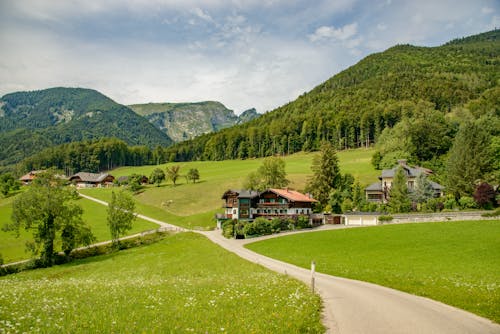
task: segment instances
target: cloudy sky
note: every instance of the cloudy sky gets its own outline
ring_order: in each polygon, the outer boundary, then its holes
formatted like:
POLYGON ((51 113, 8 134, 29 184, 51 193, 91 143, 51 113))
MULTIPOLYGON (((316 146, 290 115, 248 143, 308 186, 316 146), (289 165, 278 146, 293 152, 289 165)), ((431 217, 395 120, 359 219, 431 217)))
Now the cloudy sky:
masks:
POLYGON ((0 96, 13 91, 42 89, 57 86, 94 88, 120 103, 220 101, 237 113, 254 106, 261 113, 288 102, 371 53, 382 51, 400 42, 423 46, 437 46, 452 39, 491 30, 500 26, 500 0, 262 0, 0 0, 0 96))

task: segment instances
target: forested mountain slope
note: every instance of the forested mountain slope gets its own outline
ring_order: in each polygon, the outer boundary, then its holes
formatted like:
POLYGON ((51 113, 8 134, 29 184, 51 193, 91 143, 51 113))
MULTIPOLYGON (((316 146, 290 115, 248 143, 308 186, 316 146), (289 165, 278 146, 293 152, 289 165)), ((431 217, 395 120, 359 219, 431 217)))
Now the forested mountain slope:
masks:
POLYGON ((439 143, 441 135, 449 138, 445 147, 430 148, 430 157, 448 151, 458 126, 443 117, 459 119, 462 111, 477 118, 488 113, 496 117, 500 115, 499 107, 500 56, 499 29, 485 33, 453 41, 438 47, 420 47, 408 45, 397 45, 383 52, 368 56, 355 65, 341 72, 297 99, 248 123, 181 143, 169 148, 170 156, 178 160, 210 159, 215 160, 264 156, 281 153, 291 153, 303 150, 316 150, 322 140, 329 140, 339 148, 353 148, 377 142, 385 128, 392 128, 403 119, 423 120, 420 131, 431 131, 428 125, 445 124, 437 133, 416 133, 412 145, 419 145, 418 140, 432 134, 439 143))
POLYGON ((0 167, 15 163, 45 148, 59 144, 77 141, 97 139, 108 137, 116 137, 131 145, 145 145, 152 147, 159 145, 167 146, 173 142, 168 136, 157 129, 146 120, 125 106, 118 104, 102 94, 94 90, 78 88, 53 88, 45 90, 7 94, 0 99, 0 154, 0 167))
POLYGON ((156 127, 165 133, 176 142, 182 141, 196 137, 202 134, 213 132, 245 122, 258 117, 254 108, 243 113, 241 117, 236 116, 233 111, 228 109, 221 102, 207 101, 206 102, 188 103, 154 103, 129 105, 129 107, 138 114, 143 116, 156 127))

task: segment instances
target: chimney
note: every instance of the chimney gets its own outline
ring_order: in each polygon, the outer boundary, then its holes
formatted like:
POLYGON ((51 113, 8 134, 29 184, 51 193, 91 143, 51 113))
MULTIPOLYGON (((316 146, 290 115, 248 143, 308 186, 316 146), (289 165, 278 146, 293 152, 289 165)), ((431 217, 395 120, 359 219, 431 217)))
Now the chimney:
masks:
POLYGON ((407 166, 407 160, 405 159, 399 159, 398 162, 399 165, 402 166, 407 166))

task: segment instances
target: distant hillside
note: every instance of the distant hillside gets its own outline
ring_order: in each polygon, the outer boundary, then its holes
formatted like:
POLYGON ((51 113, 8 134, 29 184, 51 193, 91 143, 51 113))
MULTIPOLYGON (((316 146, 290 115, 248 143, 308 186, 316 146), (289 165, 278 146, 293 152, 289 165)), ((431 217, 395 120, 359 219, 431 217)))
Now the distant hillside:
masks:
MULTIPOLYGON (((385 128, 392 128, 404 118, 419 116, 424 119, 427 113, 436 111, 442 115, 458 115, 463 109, 476 117, 489 112, 500 116, 499 96, 500 70, 500 29, 456 40, 439 47, 420 47, 408 45, 397 45, 383 52, 369 56, 289 103, 245 124, 172 146, 168 151, 180 161, 201 159, 214 160, 255 157, 318 149, 322 140, 332 141, 338 149, 352 148, 369 145, 377 141, 385 128)), ((457 128, 451 123, 451 132, 457 128)))
POLYGON ((235 115, 233 111, 228 109, 222 104, 218 102, 208 101, 207 102, 189 103, 154 103, 130 105, 129 107, 138 114, 143 116, 148 120, 156 127, 165 133, 176 142, 187 140, 198 136, 202 134, 213 132, 249 121, 259 116, 254 109, 247 110, 239 117, 235 115))
POLYGON ((0 99, 0 154, 0 167, 15 163, 45 148, 59 144, 77 141, 97 139, 108 137, 116 137, 131 145, 145 145, 152 147, 159 145, 167 146, 171 144, 172 140, 141 117, 125 106, 116 103, 102 94, 94 90, 78 88, 53 88, 45 90, 7 94, 0 99))

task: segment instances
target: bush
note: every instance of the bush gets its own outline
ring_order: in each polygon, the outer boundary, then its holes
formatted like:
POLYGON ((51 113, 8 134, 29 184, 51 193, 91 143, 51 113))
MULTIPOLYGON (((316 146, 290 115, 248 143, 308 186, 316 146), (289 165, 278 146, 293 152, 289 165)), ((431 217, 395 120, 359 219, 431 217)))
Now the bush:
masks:
POLYGON ((378 220, 381 222, 389 222, 393 220, 393 217, 389 215, 382 215, 378 217, 378 220))
POLYGON ((482 214, 481 216, 484 217, 496 217, 500 216, 500 208, 492 212, 482 214))
POLYGON ((454 197, 452 196, 447 196, 446 199, 443 204, 444 204, 444 208, 449 210, 453 210, 453 209, 457 208, 457 203, 454 197))
POLYGON ((222 232, 223 236, 227 238, 231 238, 235 236, 234 229, 236 222, 236 220, 227 220, 229 221, 225 221, 222 225, 222 232))
POLYGON ((245 236, 252 236, 265 235, 272 234, 273 226, 271 222, 264 218, 259 217, 254 221, 252 223, 248 223, 244 226, 243 231, 245 236))
POLYGON ((431 198, 425 202, 422 206, 422 208, 421 208, 423 212, 436 212, 441 211, 444 209, 444 205, 441 198, 431 198))
POLYGON ((469 209, 476 208, 476 204, 473 198, 468 196, 464 196, 459 199, 459 204, 461 209, 469 209))
POLYGON ((296 227, 299 229, 308 228, 312 227, 310 223, 308 218, 304 216, 299 216, 296 222, 296 227))

